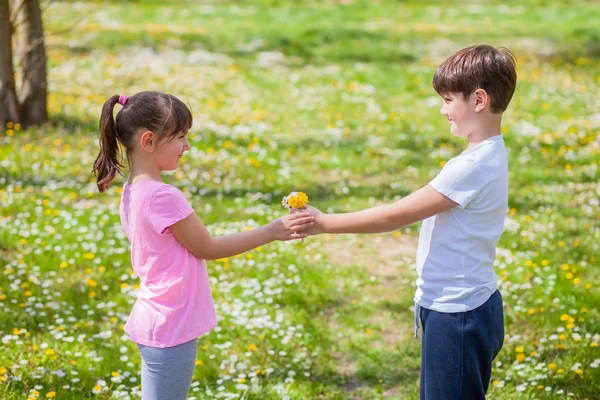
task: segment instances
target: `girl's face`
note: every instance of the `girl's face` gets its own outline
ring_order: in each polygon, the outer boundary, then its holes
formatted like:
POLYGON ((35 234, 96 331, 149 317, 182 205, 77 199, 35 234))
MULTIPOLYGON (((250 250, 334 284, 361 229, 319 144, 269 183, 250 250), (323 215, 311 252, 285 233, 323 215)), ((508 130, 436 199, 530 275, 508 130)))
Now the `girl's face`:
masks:
POLYGON ((159 142, 154 153, 155 160, 159 168, 163 171, 169 171, 177 169, 179 165, 179 160, 185 152, 189 150, 190 148, 187 138, 187 132, 182 132, 172 137, 161 139, 159 142))

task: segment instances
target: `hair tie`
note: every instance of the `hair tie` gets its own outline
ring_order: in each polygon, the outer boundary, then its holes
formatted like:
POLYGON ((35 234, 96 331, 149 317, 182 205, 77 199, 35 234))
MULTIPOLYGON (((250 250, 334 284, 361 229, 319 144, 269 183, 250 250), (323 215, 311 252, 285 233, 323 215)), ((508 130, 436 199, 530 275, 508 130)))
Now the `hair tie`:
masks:
POLYGON ((119 95, 119 98, 118 103, 122 105, 123 106, 125 106, 126 102, 128 101, 129 97, 125 95, 119 95))

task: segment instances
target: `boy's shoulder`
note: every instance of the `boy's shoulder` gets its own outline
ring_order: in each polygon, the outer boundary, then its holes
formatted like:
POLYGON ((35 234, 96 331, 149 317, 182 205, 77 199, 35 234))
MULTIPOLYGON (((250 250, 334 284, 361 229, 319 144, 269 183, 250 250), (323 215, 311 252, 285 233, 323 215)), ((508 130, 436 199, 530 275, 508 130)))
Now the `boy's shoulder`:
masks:
POLYGON ((484 168, 490 165, 496 165, 498 161, 506 160, 506 151, 503 139, 501 136, 491 138, 484 141, 474 148, 466 151, 453 158, 447 163, 450 167, 453 163, 456 167, 463 166, 469 166, 475 168, 484 168))

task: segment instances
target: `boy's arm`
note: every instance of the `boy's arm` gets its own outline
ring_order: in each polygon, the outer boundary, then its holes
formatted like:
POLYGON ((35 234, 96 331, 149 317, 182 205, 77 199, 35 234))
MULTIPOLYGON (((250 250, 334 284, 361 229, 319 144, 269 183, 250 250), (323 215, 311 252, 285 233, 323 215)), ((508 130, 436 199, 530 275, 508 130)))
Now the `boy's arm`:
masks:
POLYGON ((459 204, 440 193, 428 184, 408 196, 392 204, 380 206, 356 212, 341 214, 322 214, 312 208, 308 210, 315 216, 315 227, 308 229, 307 233, 354 233, 358 234, 390 232, 448 210, 459 204))

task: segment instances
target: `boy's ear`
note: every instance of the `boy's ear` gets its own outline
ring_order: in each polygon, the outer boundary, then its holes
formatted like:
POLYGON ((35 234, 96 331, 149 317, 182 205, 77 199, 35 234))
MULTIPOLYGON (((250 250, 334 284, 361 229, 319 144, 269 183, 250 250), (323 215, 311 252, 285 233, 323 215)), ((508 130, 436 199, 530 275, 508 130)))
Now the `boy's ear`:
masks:
POLYGON ((479 112, 485 109, 487 105, 488 105, 490 101, 490 97, 484 89, 478 89, 474 91, 472 95, 474 100, 475 112, 479 112))
POLYGON ((151 131, 144 131, 140 136, 140 145, 143 150, 149 152, 153 152, 156 146, 156 135, 151 131))

